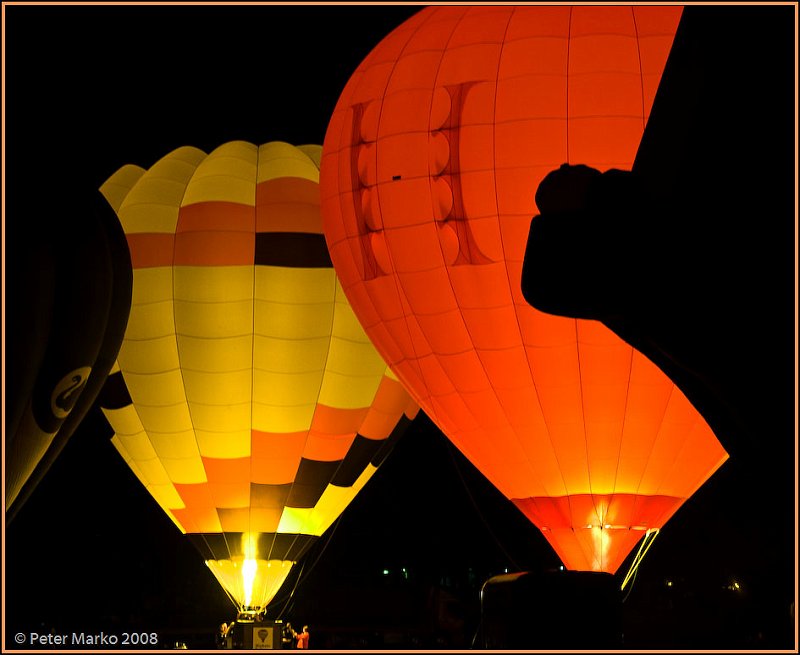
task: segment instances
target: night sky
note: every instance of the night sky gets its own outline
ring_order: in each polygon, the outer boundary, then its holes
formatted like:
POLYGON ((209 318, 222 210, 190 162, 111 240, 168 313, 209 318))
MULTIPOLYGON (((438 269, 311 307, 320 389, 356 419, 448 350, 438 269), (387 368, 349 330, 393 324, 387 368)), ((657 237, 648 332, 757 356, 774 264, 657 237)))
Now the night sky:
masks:
MULTIPOLYGON (((73 211, 53 189, 72 186, 96 189, 124 163, 147 167, 174 148, 190 144, 208 152, 227 141, 322 143, 330 114, 347 79, 376 43, 420 6, 4 6, 5 166, 4 258, 13 258, 14 230, 45 217, 67 220, 73 211)), ((414 645, 469 647, 478 628, 480 586, 489 577, 507 571, 557 569, 559 560, 540 533, 463 458, 422 412, 385 463, 343 515, 308 554, 270 607, 267 615, 310 625, 320 647, 326 634, 357 635, 362 646, 414 645)), ((111 431, 98 409, 92 411, 4 534, 4 608, 6 648, 13 648, 15 632, 97 630, 158 632, 162 645, 179 639, 204 648, 220 621, 232 619, 234 608, 194 550, 136 480, 110 443, 111 431)), ((772 416, 759 442, 760 458, 733 457, 670 520, 647 555, 624 605, 628 644, 641 648, 796 648, 796 624, 788 610, 796 595, 795 542, 796 467, 790 464, 793 395, 786 365, 797 352, 783 339, 785 360, 775 370, 783 389, 772 406, 752 409, 772 416)), ((779 322, 775 333, 785 337, 793 302, 782 293, 773 300, 779 311, 760 320, 779 322)))

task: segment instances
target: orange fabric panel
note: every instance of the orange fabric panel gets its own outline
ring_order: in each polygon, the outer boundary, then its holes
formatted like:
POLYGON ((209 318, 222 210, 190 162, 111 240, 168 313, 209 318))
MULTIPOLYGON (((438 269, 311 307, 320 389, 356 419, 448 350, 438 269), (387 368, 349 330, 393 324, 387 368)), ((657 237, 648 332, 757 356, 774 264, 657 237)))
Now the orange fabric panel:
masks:
POLYGON ((214 501, 207 483, 193 484, 182 484, 176 483, 174 486, 184 503, 185 509, 173 510, 173 514, 187 532, 195 532, 200 533, 209 532, 217 532, 219 528, 219 521, 214 501))
POLYGON ((230 459, 203 457, 203 464, 206 474, 209 483, 218 484, 230 484, 250 480, 251 466, 250 458, 246 457, 230 459))
POLYGON ((250 508, 249 515, 249 531, 259 533, 271 533, 278 532, 278 528, 282 514, 282 509, 254 508, 250 508))
POLYGON ((227 509, 248 508, 250 500, 250 491, 249 470, 247 478, 235 482, 219 483, 210 482, 209 487, 211 495, 218 509, 227 509))
MULTIPOLYGON (((257 458, 252 456, 252 482, 260 484, 268 484, 272 485, 289 484, 293 482, 300 462, 301 457, 287 457, 278 451, 270 456, 257 458)), ((304 434, 304 444, 305 442, 305 433, 304 434)))
POLYGON ((338 435, 357 432, 360 425, 367 413, 369 408, 346 409, 326 406, 322 404, 318 404, 315 409, 310 430, 319 434, 338 435))
POLYGON ((407 394, 402 384, 384 375, 377 390, 369 412, 376 411, 387 413, 393 412, 400 408, 407 398, 407 394))
POLYGON ((355 431, 343 434, 325 434, 317 432, 312 429, 309 434, 304 451, 304 458, 319 461, 331 462, 343 460, 355 438, 355 431))
POLYGON ((644 535, 646 528, 660 528, 685 499, 662 496, 638 496, 634 494, 599 495, 594 496, 585 494, 565 497, 514 499, 514 503, 538 526, 569 569, 582 570, 602 570, 615 573, 630 551, 644 535))
POLYGON ((397 423, 398 414, 392 413, 385 413, 371 409, 359 431, 362 436, 374 440, 382 440, 386 439, 395 427, 397 423))
POLYGON ((263 181, 256 186, 256 232, 294 232, 322 234, 319 191, 319 185, 305 178, 284 177, 263 181))
POLYGON ((221 531, 227 533, 244 533, 251 532, 250 509, 246 507, 240 508, 223 508, 219 510, 219 515, 221 527, 221 531))
POLYGON ((216 509, 212 506, 187 506, 186 508, 172 511, 173 514, 178 522, 187 533, 213 533, 219 531, 219 518, 216 509))
POLYGON ((175 233, 192 232, 245 232, 250 233, 254 231, 254 212, 253 207, 237 203, 224 201, 207 201, 189 205, 181 206, 175 233))
POLYGON ((174 240, 174 235, 165 233, 132 233, 126 235, 131 256, 132 268, 137 269, 155 267, 171 266, 173 262, 174 240))
POLYGON ((234 232, 228 231, 218 231, 214 232, 183 232, 175 235, 175 249, 174 266, 230 266, 253 265, 255 248, 255 233, 234 232))
POLYGON ((261 484, 285 484, 293 482, 298 467, 300 462, 308 435, 307 431, 292 433, 268 433, 252 430, 251 454, 252 464, 252 481, 261 484))

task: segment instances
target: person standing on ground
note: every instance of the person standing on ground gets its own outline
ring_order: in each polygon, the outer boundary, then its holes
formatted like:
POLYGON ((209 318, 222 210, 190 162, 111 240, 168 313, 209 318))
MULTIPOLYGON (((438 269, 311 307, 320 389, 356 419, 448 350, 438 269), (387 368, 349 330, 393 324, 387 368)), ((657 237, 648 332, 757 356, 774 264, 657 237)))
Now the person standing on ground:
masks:
POLYGON ((308 625, 303 625, 302 632, 298 634, 297 639, 297 649, 309 649, 309 638, 308 625))

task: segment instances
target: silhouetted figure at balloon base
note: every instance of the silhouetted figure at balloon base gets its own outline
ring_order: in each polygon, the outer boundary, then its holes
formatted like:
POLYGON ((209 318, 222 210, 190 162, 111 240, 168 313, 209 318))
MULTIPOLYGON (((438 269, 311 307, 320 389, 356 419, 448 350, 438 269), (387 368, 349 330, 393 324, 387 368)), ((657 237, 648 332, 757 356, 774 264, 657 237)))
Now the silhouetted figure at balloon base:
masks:
POLYGON ((282 633, 281 641, 283 649, 291 649, 295 648, 298 634, 294 629, 291 622, 287 622, 283 628, 282 633))
POLYGON ((538 572, 523 572, 494 576, 485 582, 481 591, 481 621, 478 647, 489 649, 533 649, 537 650, 578 649, 614 649, 622 646, 622 597, 616 578, 611 573, 555 570, 538 572))

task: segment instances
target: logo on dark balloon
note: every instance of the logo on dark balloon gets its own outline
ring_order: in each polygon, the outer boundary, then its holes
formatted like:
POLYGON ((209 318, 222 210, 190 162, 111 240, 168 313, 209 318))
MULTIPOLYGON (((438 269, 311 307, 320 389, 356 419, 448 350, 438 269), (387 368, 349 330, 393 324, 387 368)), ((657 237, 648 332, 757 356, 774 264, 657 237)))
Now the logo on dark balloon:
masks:
POLYGON ((62 378, 60 382, 55 387, 51 395, 51 410, 54 416, 61 419, 67 417, 74 407, 86 383, 91 372, 91 367, 82 367, 72 371, 62 378))

